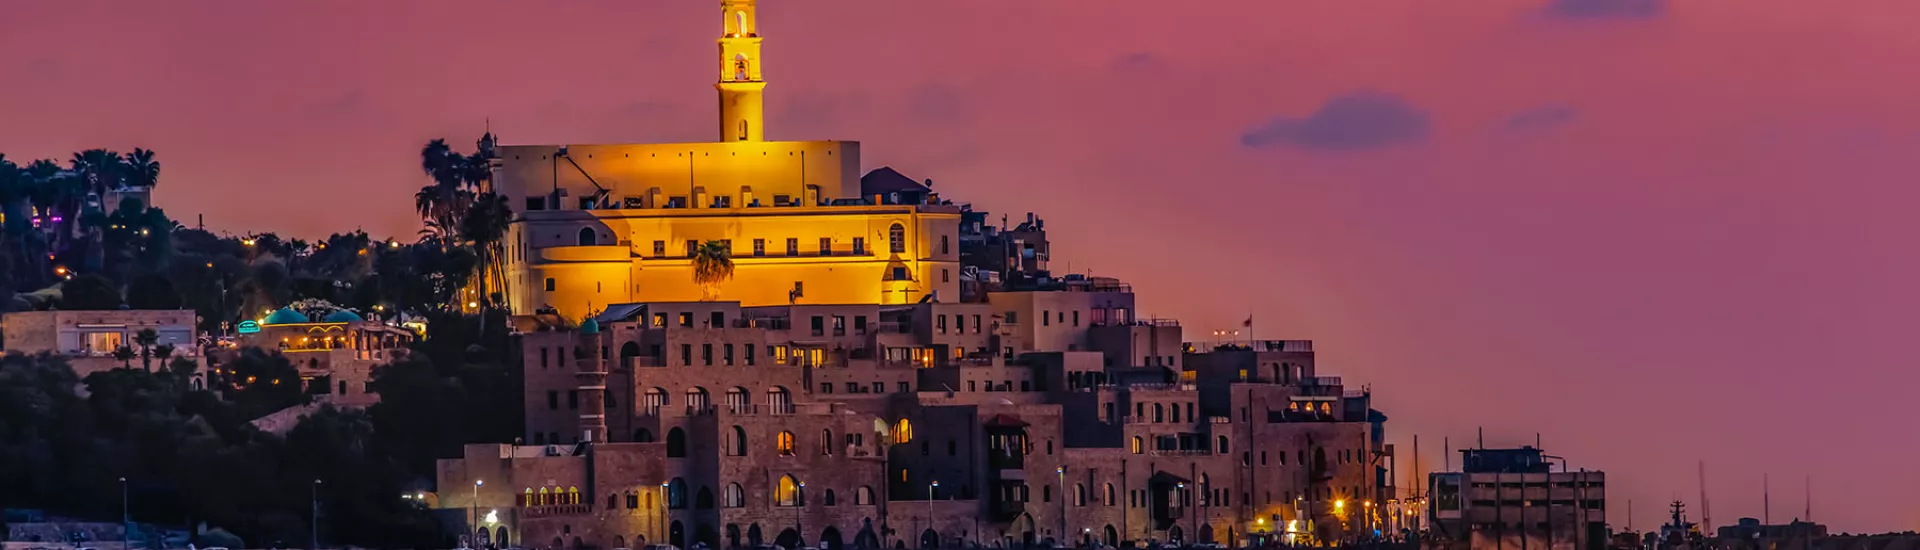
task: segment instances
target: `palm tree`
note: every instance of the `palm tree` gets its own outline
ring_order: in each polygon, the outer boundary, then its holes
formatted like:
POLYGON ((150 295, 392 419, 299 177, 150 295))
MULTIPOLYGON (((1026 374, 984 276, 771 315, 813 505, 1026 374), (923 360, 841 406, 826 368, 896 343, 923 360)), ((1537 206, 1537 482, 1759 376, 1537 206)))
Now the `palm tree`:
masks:
POLYGON ((136 148, 125 157, 126 171, 126 185, 133 187, 150 187, 156 185, 160 174, 161 164, 154 159, 155 155, 153 151, 140 148, 136 148))
POLYGON ((697 249, 693 258, 694 273, 693 280, 702 287, 703 302, 717 299, 719 294, 718 284, 732 278, 735 269, 730 257, 730 247, 724 241, 704 241, 697 249))
POLYGON ((115 359, 122 360, 124 368, 131 368, 130 363, 131 359, 137 355, 130 347, 122 345, 115 349, 112 355, 115 359))
POLYGON ((151 365, 153 354, 153 348, 157 344, 159 337, 157 333, 154 329, 149 328, 139 331, 134 337, 134 342, 140 347, 139 354, 143 361, 143 368, 149 372, 152 371, 151 365))
POLYGON ((476 258, 476 280, 480 296, 490 296, 492 291, 504 287, 504 240, 512 214, 507 198, 490 192, 480 193, 463 218, 460 233, 461 238, 473 247, 476 258), (499 288, 494 286, 493 282, 500 282, 499 288))

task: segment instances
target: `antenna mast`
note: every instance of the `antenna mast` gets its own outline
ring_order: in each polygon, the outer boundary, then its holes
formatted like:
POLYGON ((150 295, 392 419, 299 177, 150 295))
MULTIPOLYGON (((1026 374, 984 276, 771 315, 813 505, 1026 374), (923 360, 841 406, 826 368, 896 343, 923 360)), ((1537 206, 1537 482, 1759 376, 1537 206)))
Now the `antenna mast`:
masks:
POLYGON ((1712 527, 1710 516, 1710 505, 1708 500, 1704 461, 1699 461, 1699 477, 1701 508, 1701 529, 1703 533, 1708 532, 1712 527))

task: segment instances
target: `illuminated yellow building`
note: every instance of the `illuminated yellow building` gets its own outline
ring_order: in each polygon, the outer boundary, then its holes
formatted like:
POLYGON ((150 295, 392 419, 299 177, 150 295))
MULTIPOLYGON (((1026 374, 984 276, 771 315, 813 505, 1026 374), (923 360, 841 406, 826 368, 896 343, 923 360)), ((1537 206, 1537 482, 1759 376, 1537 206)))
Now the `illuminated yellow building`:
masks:
POLYGON ((719 286, 719 298, 749 306, 801 303, 914 303, 936 293, 958 300, 960 209, 916 195, 909 199, 862 192, 858 142, 765 142, 761 45, 754 0, 723 0, 723 34, 719 41, 719 141, 710 143, 504 146, 494 153, 492 190, 507 197, 517 214, 509 231, 506 261, 508 307, 518 315, 549 307, 574 320, 612 304, 645 301, 691 301, 703 298, 701 287, 693 281, 691 251, 704 241, 728 242, 733 255, 734 277, 719 286))

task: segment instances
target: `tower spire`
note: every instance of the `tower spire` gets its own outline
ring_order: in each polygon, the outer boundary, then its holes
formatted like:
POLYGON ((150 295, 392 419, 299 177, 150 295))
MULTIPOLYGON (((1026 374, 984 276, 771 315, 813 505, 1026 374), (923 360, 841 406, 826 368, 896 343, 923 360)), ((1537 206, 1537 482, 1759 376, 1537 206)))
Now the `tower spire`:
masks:
POLYGON ((723 34, 719 41, 720 78, 716 85, 719 95, 720 137, 721 141, 762 141, 765 136, 762 93, 766 85, 762 75, 761 38, 757 31, 757 0, 721 0, 723 17, 723 34))

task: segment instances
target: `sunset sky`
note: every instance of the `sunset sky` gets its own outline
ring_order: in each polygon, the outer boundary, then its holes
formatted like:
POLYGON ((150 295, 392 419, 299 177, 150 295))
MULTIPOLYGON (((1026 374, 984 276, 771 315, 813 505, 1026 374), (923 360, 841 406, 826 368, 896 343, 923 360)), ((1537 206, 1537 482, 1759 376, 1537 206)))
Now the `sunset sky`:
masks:
MULTIPOLYGON (((1648 529, 1675 497, 1697 509, 1696 461, 1706 460, 1714 523, 1762 515, 1761 476, 1771 474, 1774 522, 1802 515, 1802 477, 1812 476, 1814 518, 1842 532, 1920 529, 1920 439, 1911 333, 1919 306, 1920 181, 1920 3, 1913 0, 1249 0, 762 0, 770 138, 861 140, 866 168, 890 165, 955 200, 1017 220, 1030 210, 1048 219, 1055 268, 1131 281, 1146 315, 1181 318, 1190 340, 1255 319, 1255 338, 1315 339, 1322 372, 1372 386, 1408 477, 1417 433, 1424 468, 1437 468, 1446 436, 1458 450, 1483 426, 1489 446, 1542 443, 1576 467, 1607 470, 1613 524, 1648 529)), ((420 145, 440 136, 468 151, 488 120, 507 145, 713 140, 718 0, 403 0, 145 1, 13 0, 0 7, 0 151, 18 162, 96 147, 156 149, 164 168, 156 202, 176 219, 222 232, 273 231, 312 239, 355 229, 412 240, 420 145)))

